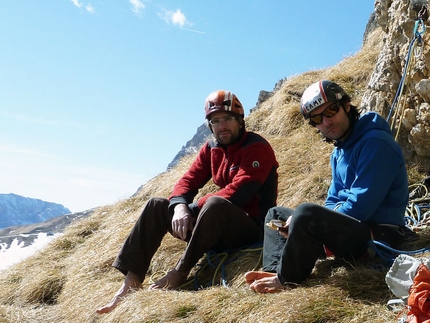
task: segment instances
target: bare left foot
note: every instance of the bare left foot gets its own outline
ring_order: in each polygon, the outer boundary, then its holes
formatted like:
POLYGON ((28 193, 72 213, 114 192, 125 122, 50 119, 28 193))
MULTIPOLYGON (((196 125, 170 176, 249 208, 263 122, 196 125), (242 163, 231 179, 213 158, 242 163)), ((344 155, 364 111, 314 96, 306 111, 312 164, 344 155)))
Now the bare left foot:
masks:
POLYGON ((111 301, 107 304, 97 309, 95 313, 101 314, 108 313, 112 311, 124 298, 128 294, 137 289, 141 287, 141 282, 139 277, 131 272, 128 272, 124 281, 121 287, 116 293, 111 301))
POLYGON ((186 274, 179 272, 175 269, 174 269, 170 271, 165 275, 165 276, 151 285, 150 284, 149 290, 166 289, 172 290, 177 288, 184 284, 186 281, 188 274, 186 274))
POLYGON ((284 290, 289 289, 281 283, 276 273, 273 273, 261 271, 251 271, 246 273, 245 274, 245 279, 247 284, 249 284, 250 288, 256 292, 261 293, 273 293, 280 292, 284 290))

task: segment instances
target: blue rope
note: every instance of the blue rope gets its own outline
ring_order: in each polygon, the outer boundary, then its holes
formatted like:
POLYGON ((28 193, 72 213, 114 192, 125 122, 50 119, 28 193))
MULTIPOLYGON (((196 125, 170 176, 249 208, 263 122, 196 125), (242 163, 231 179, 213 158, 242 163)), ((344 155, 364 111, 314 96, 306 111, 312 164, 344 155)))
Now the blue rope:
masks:
POLYGON ((405 216, 405 220, 406 226, 411 226, 411 222, 412 222, 412 226, 414 226, 418 225, 419 222, 417 220, 410 216, 405 216))
POLYGON ((209 250, 207 253, 207 260, 209 265, 214 268, 219 265, 220 262, 219 257, 219 253, 218 253, 213 250, 209 250), (213 263, 211 259, 211 258, 213 255, 216 261, 216 265, 214 264, 213 263))
MULTIPOLYGON (((207 284, 211 287, 214 283, 214 279, 217 273, 219 268, 221 268, 221 281, 223 286, 226 287, 227 286, 226 271, 226 266, 237 260, 247 252, 250 251, 258 251, 258 249, 262 247, 263 241, 258 241, 258 242, 238 248, 227 249, 220 252, 213 250, 209 250, 206 255, 207 262, 210 267, 215 268, 214 276, 211 283, 207 284), (227 256, 235 252, 239 253, 237 256, 227 260, 227 256), (222 259, 220 259, 220 255, 223 255, 222 259)), ((205 266, 198 264, 196 265, 200 267, 196 272, 194 276, 194 284, 196 289, 199 289, 200 285, 198 281, 198 275, 205 266)))
POLYGON ((379 257, 387 262, 387 264, 391 265, 394 261, 396 256, 401 254, 412 255, 421 254, 430 251, 430 248, 423 248, 416 250, 408 251, 395 249, 381 242, 374 240, 370 240, 368 244, 369 246, 370 247, 374 249, 376 253, 379 257))

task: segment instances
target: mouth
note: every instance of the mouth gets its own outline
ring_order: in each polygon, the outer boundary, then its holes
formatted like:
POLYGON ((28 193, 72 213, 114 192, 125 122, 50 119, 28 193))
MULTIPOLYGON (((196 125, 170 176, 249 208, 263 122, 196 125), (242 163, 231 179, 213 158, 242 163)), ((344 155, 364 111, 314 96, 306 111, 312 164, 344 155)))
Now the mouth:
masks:
POLYGON ((223 131, 222 133, 221 131, 218 135, 221 137, 223 137, 230 136, 230 132, 228 131, 223 131))
POLYGON ((328 130, 327 128, 327 133, 331 133, 336 132, 336 131, 338 127, 337 126, 334 126, 330 127, 328 130))

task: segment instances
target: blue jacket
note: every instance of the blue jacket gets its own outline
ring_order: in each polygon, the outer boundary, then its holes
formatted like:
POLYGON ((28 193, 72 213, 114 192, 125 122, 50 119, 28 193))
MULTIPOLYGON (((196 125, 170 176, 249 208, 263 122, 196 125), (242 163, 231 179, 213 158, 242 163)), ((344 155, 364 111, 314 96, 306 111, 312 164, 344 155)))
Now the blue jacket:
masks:
POLYGON ((371 222, 379 224, 392 224, 400 226, 405 226, 404 217, 408 200, 408 181, 405 163, 401 148, 393 138, 387 122, 380 116, 374 112, 367 112, 357 121, 349 137, 334 149, 331 156, 332 180, 324 206, 353 217, 363 222, 371 222))

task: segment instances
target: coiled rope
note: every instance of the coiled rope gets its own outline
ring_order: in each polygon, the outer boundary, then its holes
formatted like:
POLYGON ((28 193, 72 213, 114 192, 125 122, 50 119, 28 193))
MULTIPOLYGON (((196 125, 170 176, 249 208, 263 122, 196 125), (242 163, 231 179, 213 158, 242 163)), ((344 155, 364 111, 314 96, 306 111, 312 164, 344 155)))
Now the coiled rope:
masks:
MULTIPOLYGON (((422 183, 413 184, 409 186, 412 196, 406 209, 405 214, 405 225, 415 232, 428 228, 430 224, 430 199, 428 186, 425 184, 430 181, 430 178, 426 178, 422 183), (422 210, 427 210, 423 214, 422 210)), ((371 249, 375 250, 376 254, 387 263, 387 267, 391 265, 395 259, 395 257, 401 254, 414 255, 422 254, 430 251, 430 247, 422 248, 421 249, 408 251, 395 249, 384 243, 374 240, 370 240, 368 244, 371 249)))
POLYGON ((206 254, 206 264, 196 264, 200 267, 194 275, 194 279, 188 282, 187 285, 192 282, 194 282, 194 286, 197 290, 203 286, 199 283, 198 278, 199 273, 204 269, 209 266, 215 270, 212 276, 212 280, 207 287, 216 285, 219 274, 221 271, 221 283, 224 287, 228 287, 228 284, 226 276, 226 267, 233 262, 237 260, 244 255, 248 253, 257 252, 259 253, 259 257, 257 263, 252 270, 256 270, 262 262, 262 242, 258 242, 258 243, 234 249, 226 250, 222 252, 211 250, 206 254))

